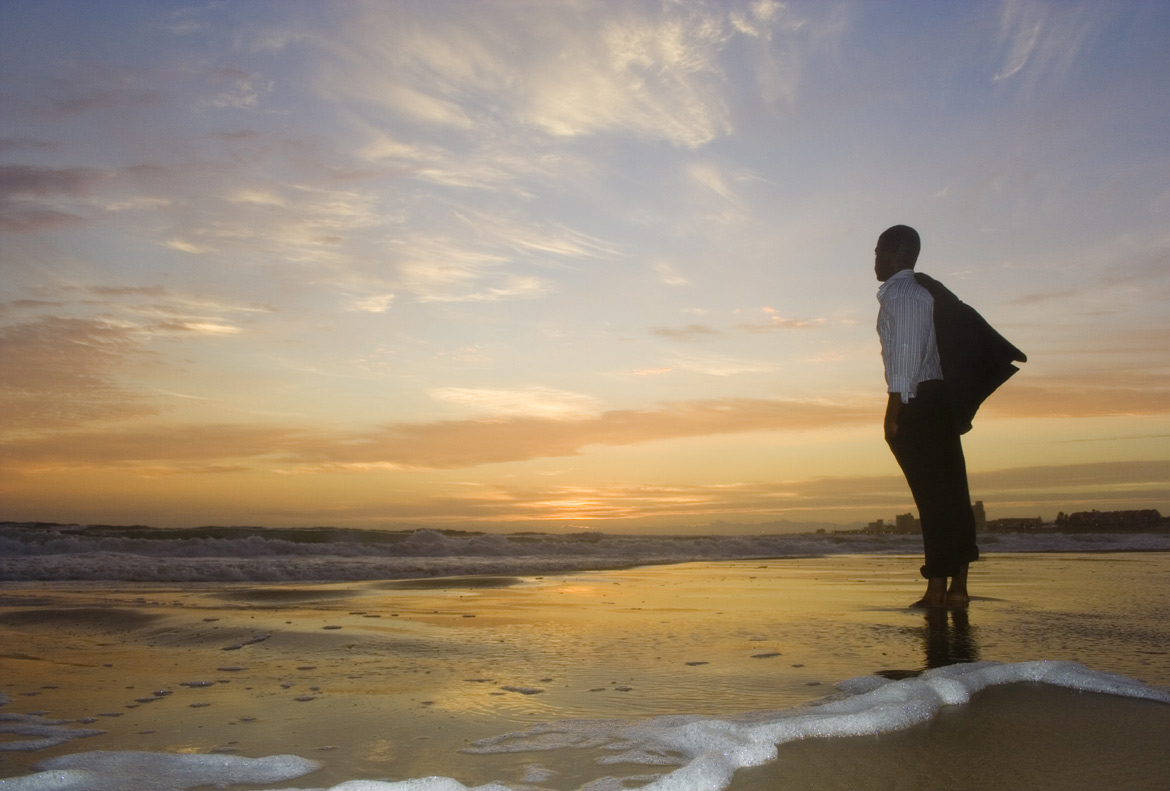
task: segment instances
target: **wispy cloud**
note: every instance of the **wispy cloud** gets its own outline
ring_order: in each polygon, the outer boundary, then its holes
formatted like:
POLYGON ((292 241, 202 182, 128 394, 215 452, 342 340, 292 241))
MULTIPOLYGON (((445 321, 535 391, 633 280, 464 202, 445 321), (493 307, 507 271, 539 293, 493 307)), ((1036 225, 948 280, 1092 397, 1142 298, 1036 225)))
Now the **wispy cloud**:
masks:
POLYGON ((537 272, 565 267, 571 263, 616 255, 614 248, 605 242, 560 224, 524 223, 496 214, 481 211, 454 214, 460 225, 435 234, 413 235, 392 245, 390 255, 396 263, 396 277, 406 291, 422 302, 484 302, 542 297, 554 290, 554 280, 537 272))
POLYGON ((238 68, 226 67, 215 71, 212 76, 213 83, 218 90, 201 101, 203 105, 217 108, 254 109, 259 106, 262 94, 272 91, 274 82, 257 74, 247 72, 238 68))
POLYGON ((456 240, 417 237, 403 243, 397 255, 396 279, 420 302, 487 302, 513 298, 538 297, 548 293, 552 285, 547 279, 517 274, 508 270, 511 260, 507 255, 477 246, 466 245, 456 240))
POLYGON ((519 416, 563 420, 576 419, 599 412, 599 402, 590 396, 542 387, 532 387, 521 389, 484 389, 449 387, 432 390, 431 395, 436 399, 484 413, 492 417, 508 417, 519 416))
POLYGON ((1002 62, 993 79, 997 82, 1015 79, 1021 80, 1031 88, 1044 76, 1060 80, 1065 77, 1080 55, 1083 48, 1100 27, 1100 16, 1114 13, 1106 4, 1092 3, 1076 3, 1057 6, 1038 0, 1004 0, 1001 6, 1001 34, 1002 62))
POLYGON ((739 328, 750 332, 764 332, 780 330, 807 329, 822 327, 826 324, 826 320, 822 318, 810 319, 785 317, 781 315, 773 308, 764 308, 763 311, 767 317, 765 321, 740 323, 739 328))
POLYGON ((616 255, 617 251, 613 245, 570 228, 561 223, 536 223, 522 221, 480 211, 459 213, 459 217, 472 232, 492 245, 509 249, 541 261, 554 261, 560 259, 610 257, 616 255))
POLYGON ((653 266, 655 272, 663 283, 670 286, 678 287, 690 285, 690 281, 685 277, 676 271, 675 267, 669 263, 664 261, 656 261, 653 266))
POLYGON ((399 25, 394 6, 367 6, 343 32, 350 46, 330 54, 337 65, 323 76, 327 86, 422 123, 464 130, 475 128, 495 130, 516 120, 554 137, 578 137, 603 134, 631 135, 693 149, 731 131, 722 51, 735 36, 766 37, 774 30, 792 30, 791 14, 776 5, 757 3, 727 10, 714 6, 618 4, 591 5, 520 3, 507 15, 493 9, 462 6, 456 18, 447 7, 428 19, 416 18, 410 26, 399 25), (491 95, 490 104, 477 100, 491 95))
POLYGON ((381 293, 359 298, 354 300, 351 306, 351 310, 362 312, 375 313, 383 313, 387 311, 397 296, 392 293, 381 293))
POLYGON ((689 353, 675 357, 670 364, 676 369, 716 377, 729 377, 747 374, 757 374, 769 371, 775 367, 773 363, 730 356, 710 355, 702 355, 689 353))
POLYGON ((5 306, 18 320, 0 328, 0 352, 5 374, 0 380, 0 422, 5 430, 62 429, 95 421, 121 420, 157 414, 164 404, 147 393, 152 389, 130 384, 126 376, 127 369, 160 359, 150 343, 157 338, 188 341, 241 335, 248 316, 271 312, 267 306, 239 304, 174 293, 161 286, 90 286, 65 284, 38 292, 47 299, 21 300, 5 306))
MULTIPOLYGON (((808 319, 804 318, 792 318, 781 316, 775 309, 765 308, 761 310, 765 315, 764 320, 741 322, 735 325, 734 329, 746 333, 760 333, 789 330, 804 330, 825 327, 828 322, 823 318, 808 319)), ((651 329, 651 333, 657 336, 677 340, 698 340, 727 335, 729 331, 720 329, 708 324, 693 323, 682 327, 656 327, 651 329)))
POLYGON ((139 337, 133 329, 103 321, 62 318, 44 318, 0 328, 0 357, 3 361, 4 374, 0 381, 0 428, 9 431, 68 427, 93 421, 124 419, 153 414, 159 410, 152 400, 117 382, 116 372, 133 358, 144 354, 139 337))
POLYGON ((720 335, 720 331, 709 325, 693 323, 682 327, 659 327, 650 329, 653 335, 670 339, 683 340, 691 340, 708 338, 720 335))

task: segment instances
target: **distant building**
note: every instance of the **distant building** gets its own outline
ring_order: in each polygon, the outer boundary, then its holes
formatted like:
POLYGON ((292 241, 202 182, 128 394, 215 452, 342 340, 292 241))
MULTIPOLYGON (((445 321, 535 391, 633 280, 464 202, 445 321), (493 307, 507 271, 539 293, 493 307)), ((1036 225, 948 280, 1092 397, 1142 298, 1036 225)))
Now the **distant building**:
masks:
MULTIPOLYGON (((972 504, 978 532, 993 533, 1065 532, 1170 533, 1170 518, 1164 517, 1156 509, 1103 512, 1095 510, 1070 514, 1059 513, 1054 523, 1045 522, 1042 517, 1013 517, 987 520, 983 502, 978 500, 972 504)), ((912 534, 920 531, 920 521, 911 513, 896 515, 892 524, 880 518, 860 530, 834 531, 840 533, 889 534, 912 534)))
POLYGON ((1059 513, 1056 522, 1056 528, 1064 532, 1142 532, 1167 529, 1166 521, 1156 509, 1102 512, 1096 510, 1069 514, 1059 513))
POLYGON ((986 521, 984 529, 985 533, 1032 532, 1043 529, 1045 525, 1044 520, 1040 517, 1030 518, 1011 517, 986 521))
POLYGON ((911 512, 895 516, 894 523, 888 523, 881 519, 871 522, 860 532, 867 533, 890 534, 910 534, 920 532, 920 523, 911 512))

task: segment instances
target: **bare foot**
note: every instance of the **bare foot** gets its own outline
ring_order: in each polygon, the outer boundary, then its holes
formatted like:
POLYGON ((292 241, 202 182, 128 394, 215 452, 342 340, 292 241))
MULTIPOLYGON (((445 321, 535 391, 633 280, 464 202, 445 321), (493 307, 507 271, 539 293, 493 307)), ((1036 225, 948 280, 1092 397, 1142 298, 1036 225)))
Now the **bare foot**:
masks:
POLYGON ((912 608, 925 608, 944 607, 948 606, 947 599, 946 582, 946 578, 929 578, 926 592, 922 598, 911 605, 912 608))
POLYGON ((946 594, 946 606, 961 609, 969 607, 970 599, 967 589, 968 566, 964 565, 960 569, 951 580, 950 586, 946 594))
POLYGON ((947 592, 945 599, 945 606, 957 609, 965 609, 969 607, 970 599, 969 595, 965 592, 956 592, 952 590, 947 592))

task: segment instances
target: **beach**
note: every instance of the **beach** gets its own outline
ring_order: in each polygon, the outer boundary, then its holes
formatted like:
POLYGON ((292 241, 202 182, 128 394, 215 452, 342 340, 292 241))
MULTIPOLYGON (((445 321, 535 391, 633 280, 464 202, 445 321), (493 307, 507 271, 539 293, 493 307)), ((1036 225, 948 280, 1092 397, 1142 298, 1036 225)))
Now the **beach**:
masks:
POLYGON ((972 568, 969 611, 909 610, 921 587, 913 555, 849 555, 691 562, 620 569, 352 581, 214 582, 8 581, 0 584, 0 788, 194 788, 217 781, 227 787, 312 789, 501 787, 542 789, 669 788, 856 788, 863 777, 871 788, 1002 788, 1012 772, 1036 778, 1027 788, 1164 788, 1170 762, 1162 748, 1170 729, 1170 605, 1162 594, 1170 565, 1167 552, 989 554, 972 568), (81 753, 140 755, 142 763, 109 765, 81 753), (82 785, 52 785, 64 770, 89 772, 82 785), (186 757, 185 770, 160 768, 164 756, 186 757), (1123 785, 1101 785, 1101 777, 1123 778, 1123 785))

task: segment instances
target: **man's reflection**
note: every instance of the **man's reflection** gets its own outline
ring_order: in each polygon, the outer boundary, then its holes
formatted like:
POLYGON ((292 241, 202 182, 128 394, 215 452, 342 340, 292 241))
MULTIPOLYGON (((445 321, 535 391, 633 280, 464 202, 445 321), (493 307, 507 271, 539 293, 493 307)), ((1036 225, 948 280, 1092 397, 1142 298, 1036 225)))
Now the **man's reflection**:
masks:
POLYGON ((969 620, 968 611, 964 609, 930 608, 925 613, 925 625, 922 631, 925 651, 925 665, 927 669, 962 663, 979 661, 979 650, 969 620))
POLYGON ((979 661, 979 651, 975 637, 975 632, 970 625, 968 611, 964 609, 930 608, 925 611, 923 627, 905 629, 908 635, 917 635, 922 639, 925 653, 924 668, 913 670, 887 669, 876 671, 877 675, 893 680, 916 677, 926 669, 979 661))

